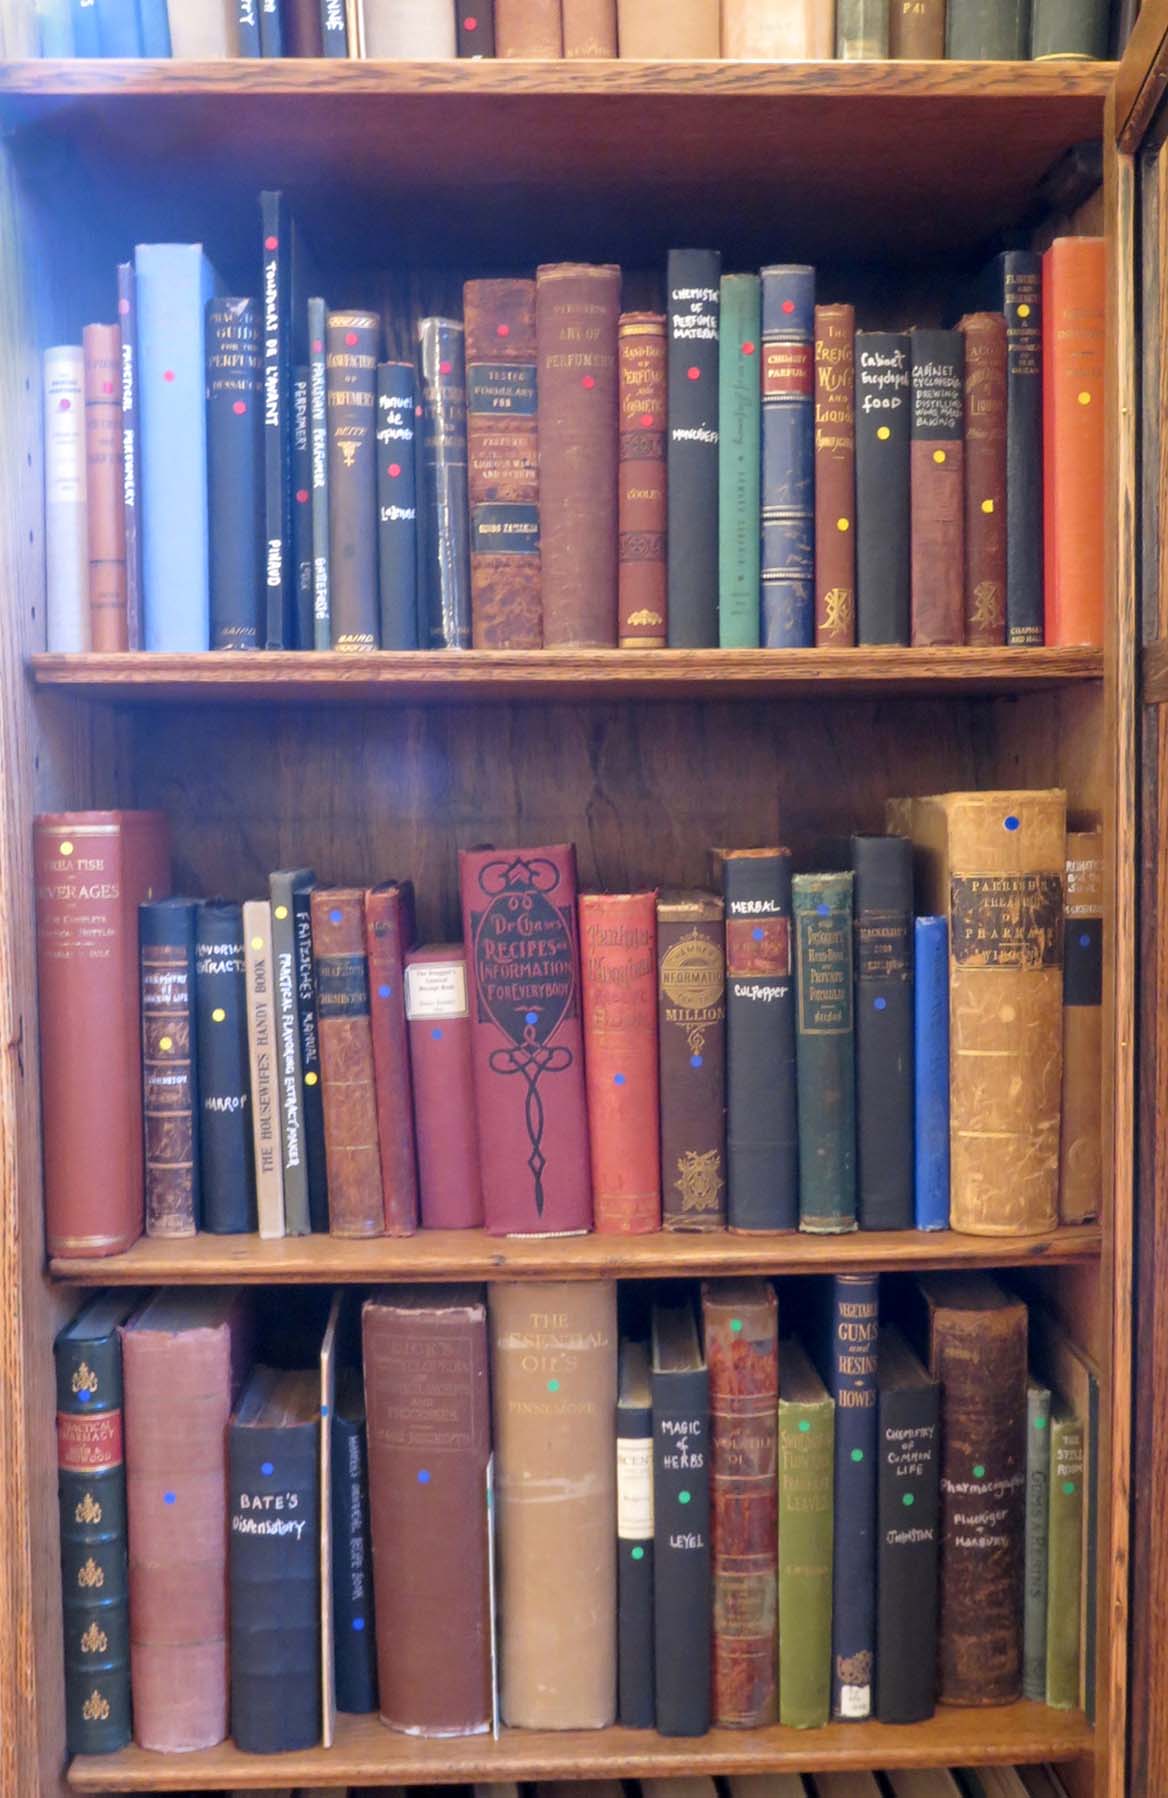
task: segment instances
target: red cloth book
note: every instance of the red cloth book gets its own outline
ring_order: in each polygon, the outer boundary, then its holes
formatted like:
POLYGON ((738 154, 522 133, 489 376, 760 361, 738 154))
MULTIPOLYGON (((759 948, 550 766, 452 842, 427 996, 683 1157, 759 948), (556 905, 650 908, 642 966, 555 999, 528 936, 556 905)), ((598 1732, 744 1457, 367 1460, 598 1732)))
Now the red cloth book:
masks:
POLYGON ((1058 237, 1043 256, 1044 519, 1045 523, 1045 641, 1047 645, 1102 645, 1104 572, 1104 391, 1106 258, 1103 238, 1058 237))
POLYGON ((656 895, 652 891, 625 895, 589 894, 579 897, 581 980, 595 1228, 601 1233, 628 1234, 657 1231, 661 1226, 661 1190, 658 1106, 656 895))
POLYGON ((481 1227, 484 1219, 474 1085, 466 955, 461 944, 436 944, 413 949, 405 956, 405 1003, 411 1057, 422 1227, 455 1229, 481 1227))

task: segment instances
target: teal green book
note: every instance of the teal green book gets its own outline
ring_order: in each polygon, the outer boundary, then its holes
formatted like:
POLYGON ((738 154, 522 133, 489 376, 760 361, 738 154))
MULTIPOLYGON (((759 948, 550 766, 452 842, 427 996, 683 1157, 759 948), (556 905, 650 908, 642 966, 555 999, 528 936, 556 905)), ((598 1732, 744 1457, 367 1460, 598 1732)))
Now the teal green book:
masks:
POLYGON ((760 545, 761 281, 756 274, 723 275, 720 287, 719 447, 719 643, 722 648, 758 648, 760 641, 760 545))
POLYGON ((1048 1553, 1051 1391, 1033 1377, 1027 1383, 1026 1502, 1024 1549, 1024 1613, 1023 1639, 1024 1697, 1042 1702, 1046 1700, 1047 1636, 1046 1625, 1048 1553))
POLYGON ((1074 1709, 1080 1703, 1080 1664, 1084 1505, 1085 1434, 1082 1422, 1057 1394, 1051 1407, 1047 1601, 1046 1703, 1053 1708, 1074 1709))

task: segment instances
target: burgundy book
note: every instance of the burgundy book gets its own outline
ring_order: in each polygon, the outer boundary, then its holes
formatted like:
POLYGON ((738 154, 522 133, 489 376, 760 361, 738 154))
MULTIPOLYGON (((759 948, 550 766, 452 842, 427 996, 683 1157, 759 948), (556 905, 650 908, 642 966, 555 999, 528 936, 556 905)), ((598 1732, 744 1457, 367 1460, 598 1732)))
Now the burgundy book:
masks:
POLYGON ((548 1235, 588 1231, 593 1220, 579 989, 575 851, 567 844, 527 849, 463 851, 459 855, 462 907, 472 993, 473 1058, 486 1227, 493 1234, 548 1235))
POLYGON ((955 646, 964 643, 964 342, 961 332, 916 327, 910 334, 911 382, 910 476, 911 511, 911 641, 913 646, 955 646))
POLYGON ((964 415, 965 455, 965 643, 972 645, 992 646, 1005 644, 1006 566, 1006 476, 1007 342, 1005 317, 999 313, 975 313, 958 321, 965 343, 964 415))
POLYGON ((43 1156, 47 1250, 50 1255, 97 1257, 122 1252, 143 1232, 144 1189, 138 905, 170 891, 168 827, 163 813, 99 811, 40 815, 34 822, 43 1156))
POLYGON ((535 283, 528 279, 467 281, 464 290, 472 631, 475 649, 528 649, 542 646, 540 562, 539 459, 536 372, 535 283))
POLYGON ((482 1227, 483 1205, 474 1084, 466 954, 461 944, 435 944, 411 950, 405 955, 405 1003, 411 1061, 422 1224, 424 1228, 460 1229, 482 1227))
POLYGON ((320 0, 284 0, 283 19, 285 38, 285 55, 314 58, 322 56, 322 12, 320 0))
POLYGON ((710 891, 666 891, 659 896, 657 909, 660 1123, 664 1226, 669 1230, 722 1230, 726 1222, 725 1104, 725 938, 723 898, 710 891))
POLYGON ((657 1231, 661 1226, 661 1188, 658 1122, 658 1068, 656 994, 656 894, 650 891, 631 894, 585 894, 579 900, 581 981, 595 1229, 600 1233, 629 1234, 657 1231))
POLYGON ((854 355, 855 313, 851 304, 815 306, 814 439, 815 537, 815 646, 851 646, 856 641, 855 580, 855 404, 854 355))
POLYGON ((359 888, 325 889, 316 886, 311 893, 310 910, 317 992, 318 1039, 322 1079, 330 1232, 339 1236, 359 1237, 383 1235, 385 1227, 364 920, 364 894, 359 888))
POLYGON ((126 650, 129 646, 127 611, 127 580, 123 466, 121 332, 119 325, 87 325, 83 332, 85 393, 86 463, 86 505, 88 526, 90 645, 94 652, 126 650))
POLYGON ((404 957, 414 940, 414 896, 411 882, 381 884, 365 893, 365 931, 368 972, 370 1017, 385 1232, 393 1237, 413 1234, 418 1226, 418 1193, 413 1103, 404 993, 404 957))
POLYGON ((618 334, 619 408, 618 585, 618 639, 620 647, 664 647, 667 641, 666 484, 667 336, 665 316, 657 313, 631 312, 620 316, 618 334))

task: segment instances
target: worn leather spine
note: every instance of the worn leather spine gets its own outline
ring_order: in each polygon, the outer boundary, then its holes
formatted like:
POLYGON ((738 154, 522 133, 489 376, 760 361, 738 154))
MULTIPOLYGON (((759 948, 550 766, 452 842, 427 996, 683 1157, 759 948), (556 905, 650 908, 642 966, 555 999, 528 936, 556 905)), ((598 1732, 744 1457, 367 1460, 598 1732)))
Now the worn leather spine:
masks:
POLYGON ((467 957, 461 944, 437 944, 409 950, 405 957, 405 1004, 409 1035, 418 1161, 420 1212, 423 1227, 457 1229, 482 1227, 483 1203, 474 1083, 467 957))
POLYGON ((123 453, 120 404, 121 346, 119 326, 87 325, 83 332, 85 387, 86 500, 89 577, 90 645, 95 652, 128 648, 126 609, 126 556, 123 499, 123 453))
POLYGON ((684 1297, 653 1305, 651 1386, 653 1418, 654 1596, 655 1727, 664 1736, 702 1736, 710 1729, 712 1709, 712 1643, 710 1381, 692 1301, 684 1297))
POLYGON ((722 0, 722 54, 724 58, 771 61, 798 60, 831 60, 834 53, 834 0, 722 0))
POLYGON ((417 585, 418 511, 416 449, 417 388, 413 363, 390 362, 377 365, 377 480, 380 646, 384 649, 415 649, 418 644, 417 585))
POLYGON ((762 269, 762 549, 761 564, 762 644, 766 647, 810 647, 814 639, 814 322, 815 270, 806 265, 776 265, 762 269))
POLYGON ((419 323, 422 419, 419 481, 420 485, 419 572, 420 614, 426 625, 430 648, 465 648, 471 645, 466 389, 464 331, 461 322, 443 318, 424 318, 419 323))
POLYGON ((391 1236, 413 1235, 418 1226, 418 1188, 411 1072, 404 995, 404 957, 414 940, 414 896, 411 882, 381 884, 365 892, 364 903, 372 1043, 385 1230, 391 1236))
POLYGON ((837 1274, 832 1282, 828 1382, 835 1405, 835 1541, 833 1583, 832 1665, 832 1715, 839 1720, 862 1720, 872 1714, 876 1631, 875 1550, 877 1467, 877 1403, 876 1394, 879 1276, 869 1274, 837 1274))
POLYGON ((1007 331, 1004 316, 998 313, 973 313, 958 321, 965 345, 964 407, 965 555, 965 642, 972 646, 1004 645, 1006 630, 1007 331))
POLYGON ((780 1393, 778 1411, 779 1463, 779 1701, 781 1725, 795 1729, 825 1726, 830 1716, 832 1596, 834 1515, 833 1492, 835 1430, 833 1400, 799 1342, 786 1338, 780 1345, 780 1393))
POLYGON ((856 436, 855 397, 855 315, 853 306, 841 304, 814 307, 814 346, 815 646, 852 646, 856 630, 855 581, 856 533, 855 466, 856 436))
POLYGON ((627 59, 717 59, 720 55, 720 0, 618 0, 618 31, 620 56, 627 59))
POLYGON ((854 920, 856 1028, 857 1181, 859 1223, 865 1229, 910 1229, 913 1222, 913 897, 912 844, 905 836, 854 836, 851 840, 855 911, 854 920))
POLYGON ((558 58, 564 56, 561 0, 495 0, 495 23, 496 55, 501 58, 558 58))
POLYGON ((875 1715, 882 1723, 901 1724, 921 1721, 933 1715, 936 1698, 940 1391, 894 1325, 880 1330, 878 1348, 876 1576, 877 1600, 876 1628, 875 1715))
POLYGON ((317 991, 317 1010, 323 1087, 330 1232, 342 1236, 359 1237, 383 1235, 384 1219, 362 890, 315 888, 310 902, 317 991))
POLYGON ((616 0, 562 0, 563 30, 563 53, 566 58, 614 58, 617 54, 616 0))
POLYGON ((858 332, 855 337, 857 550, 856 555, 856 641, 862 645, 908 645, 910 634, 910 340, 907 333, 858 332))
POLYGON ((890 0, 890 54, 893 59, 918 60, 939 60, 945 57, 946 4, 959 4, 961 0, 890 0))
POLYGON ((667 366, 666 319, 658 313, 623 313, 618 324, 619 411, 618 576, 618 641, 620 647, 664 647, 667 641, 666 482, 667 366))
POLYGON ((200 1159, 204 1176, 203 1230, 220 1234, 248 1233, 257 1227, 249 1068, 242 909, 231 901, 216 900, 200 903, 196 920, 195 951, 200 1159))
POLYGON ((252 299, 217 298, 208 305, 206 317, 206 366, 211 632, 211 648, 245 650, 259 647, 265 629, 263 477, 263 366, 259 309, 252 299))
POLYGON ((326 327, 329 436, 330 598, 332 649, 359 652, 379 647, 378 606, 376 467, 376 379, 379 321, 372 313, 329 313, 326 327))
POLYGON ((668 334, 667 553, 668 575, 668 638, 670 647, 712 647, 718 643, 718 524, 720 251, 684 248, 669 251, 666 275, 666 303, 668 334))
POLYGON ((1081 1223, 1099 1215, 1102 1196, 1102 1100, 1103 1040, 1102 987, 1105 890, 1102 830, 1067 833, 1066 868, 1063 1062, 1059 1213, 1061 1223, 1081 1223))
POLYGON ((758 648, 760 632, 760 547, 761 317, 761 280, 757 274, 723 274, 720 286, 718 504, 719 562, 718 622, 720 648, 758 648))
POLYGON ((661 1229, 661 1171, 658 1132, 658 1058, 656 989, 656 897, 652 891, 630 894, 581 894, 578 904, 581 963, 581 988, 595 1228, 601 1233, 636 1234, 661 1229))
POLYGON ((1032 251, 1013 250, 999 256, 995 265, 994 296, 1005 316, 1007 329, 1007 452, 1006 507, 1007 570, 1006 593, 1006 642, 1012 646, 1040 646, 1044 640, 1043 592, 1044 580, 1044 462, 1042 396, 1044 331, 1041 257, 1032 251))
POLYGON ((1104 400, 1106 263, 1105 240, 1098 237, 1057 237, 1043 257, 1043 379, 1045 643, 1103 645, 1103 594, 1105 586, 1104 461, 1104 400))
POLYGON ((487 649, 538 649, 543 642, 540 573, 539 449, 536 365, 535 281, 515 279, 470 281, 464 287, 466 363, 471 600, 474 648, 487 649))
POLYGON ((910 455, 911 507, 912 646, 953 646, 964 642, 964 459, 963 426, 964 343, 961 332, 916 328, 910 333, 912 405, 910 455))
POLYGON ((885 59, 889 56, 890 32, 889 20, 890 0, 837 0, 836 17, 835 56, 841 60, 862 60, 885 59))
POLYGON ((950 60, 984 61, 989 60, 1026 60, 1030 54, 1031 0, 948 0, 946 22, 946 57, 950 60))
POLYGON ((849 872, 795 876, 791 882, 796 954, 796 1058, 799 1137, 799 1225, 803 1230, 831 1233, 856 1229, 854 1020, 852 919, 853 875, 849 872))
POLYGON ((245 901, 243 908, 244 953, 253 1141, 259 1235, 266 1239, 282 1238, 286 1232, 283 1186, 283 1162, 277 1064, 277 1031, 272 946, 272 922, 270 901, 245 901))
POLYGON ((663 891, 657 905, 658 1005, 661 1103, 660 1108, 663 1217, 665 1229, 712 1230, 724 1226, 726 1211, 725 1120, 725 950, 724 901, 719 894, 700 891, 663 891))
POLYGON ((202 1222, 197 1113, 195 977, 195 900, 169 899, 149 902, 139 908, 146 1234, 155 1237, 193 1237, 202 1222))

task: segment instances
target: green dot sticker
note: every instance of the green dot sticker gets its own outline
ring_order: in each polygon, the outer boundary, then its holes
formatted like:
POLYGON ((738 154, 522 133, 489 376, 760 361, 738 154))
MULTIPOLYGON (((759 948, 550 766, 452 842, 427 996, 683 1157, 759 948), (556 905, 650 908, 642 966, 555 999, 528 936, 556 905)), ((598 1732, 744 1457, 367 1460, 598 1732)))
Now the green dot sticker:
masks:
POLYGON ((855 1463, 863 1462, 864 1457, 864 1451, 859 1448, 854 1448, 851 1452, 851 1460, 855 1463))
POLYGON ((743 1326, 743 1321, 739 1318, 733 1318, 730 1326, 733 1333, 737 1334, 742 1332, 743 1326))
POLYGON ((643 1546, 638 1545, 631 1548, 631 1558, 635 1561, 643 1560, 645 1551, 643 1546))
POLYGON ((682 1505, 688 1505, 691 1501, 692 1494, 687 1490, 682 1489, 677 1496, 679 1501, 682 1505))
POLYGON ((811 1424, 809 1420, 803 1419, 798 1422, 798 1428, 801 1433, 809 1433, 811 1428, 811 1424))
POLYGON ((1036 1429, 1040 1431, 1046 1429, 1048 1420, 1045 1415, 1039 1415, 1034 1419, 1036 1429))
POLYGON ((1065 1495, 1070 1496, 1074 1495, 1076 1489, 1075 1482, 1069 1480, 1063 1482, 1062 1489, 1065 1495))
POLYGON ((547 1385, 547 1390, 553 1394, 559 1391, 560 1387, 560 1383, 558 1379, 553 1378, 548 1380, 547 1385))
POLYGON ((979 1463, 974 1465, 972 1472, 975 1479, 980 1480, 985 1477, 986 1470, 983 1464, 979 1463))
POLYGON ((915 1502, 915 1496, 912 1492, 907 1492, 902 1495, 902 1505, 911 1508, 915 1502))

